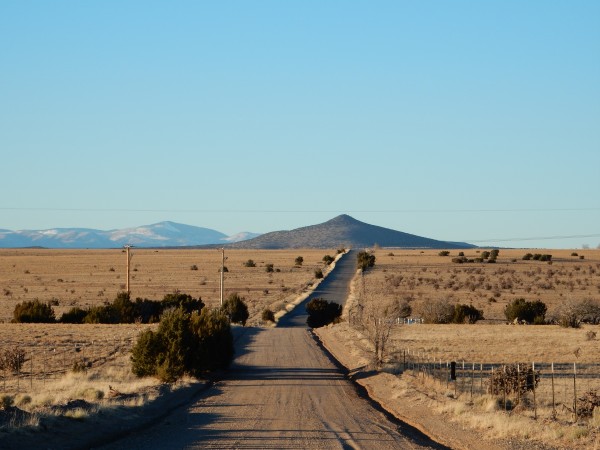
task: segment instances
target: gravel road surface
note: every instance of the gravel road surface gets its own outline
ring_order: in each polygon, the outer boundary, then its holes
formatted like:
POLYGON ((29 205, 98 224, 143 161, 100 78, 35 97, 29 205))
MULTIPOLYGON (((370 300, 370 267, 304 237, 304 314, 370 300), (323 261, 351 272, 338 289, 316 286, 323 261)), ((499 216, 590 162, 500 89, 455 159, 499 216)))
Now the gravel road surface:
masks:
MULTIPOLYGON (((154 426, 102 448, 107 449, 199 449, 211 448, 230 449, 389 449, 444 448, 420 434, 391 420, 358 394, 354 386, 315 341, 306 326, 297 313, 294 320, 276 328, 246 328, 236 342, 236 357, 225 378, 191 401, 189 407, 179 409, 154 426)), ((320 286, 321 296, 333 285, 344 297, 349 283, 334 276, 336 272, 353 274, 355 269, 354 255, 350 254, 340 260, 351 264, 339 264, 329 276, 331 281, 320 286)))

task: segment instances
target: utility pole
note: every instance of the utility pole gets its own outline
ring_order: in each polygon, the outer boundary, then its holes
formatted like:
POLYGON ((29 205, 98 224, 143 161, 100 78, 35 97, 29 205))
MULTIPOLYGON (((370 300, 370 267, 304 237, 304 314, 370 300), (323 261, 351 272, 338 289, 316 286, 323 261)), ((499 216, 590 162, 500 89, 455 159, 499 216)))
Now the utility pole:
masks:
POLYGON ((130 291, 130 262, 133 255, 130 255, 130 251, 131 245, 125 245, 127 262, 126 277, 126 291, 129 295, 130 291))
POLYGON ((224 267, 225 269, 224 262, 225 264, 224 246, 221 250, 222 254, 222 263, 220 281, 220 301, 221 307, 223 306, 224 298, 224 267))

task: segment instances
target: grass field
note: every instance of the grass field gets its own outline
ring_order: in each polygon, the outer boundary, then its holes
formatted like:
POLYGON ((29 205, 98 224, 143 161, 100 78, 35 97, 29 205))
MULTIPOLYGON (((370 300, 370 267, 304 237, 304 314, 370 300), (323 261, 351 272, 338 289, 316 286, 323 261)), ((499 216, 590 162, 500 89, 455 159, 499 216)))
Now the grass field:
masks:
MULTIPOLYGON (((9 322, 16 304, 23 301, 37 299, 44 301, 57 300, 59 305, 54 307, 57 317, 72 307, 77 306, 84 308, 112 301, 118 292, 126 289, 126 255, 122 249, 95 250, 3 249, 0 253, 0 321, 9 322)), ((250 310, 251 322, 266 307, 279 310, 287 299, 292 298, 304 289, 314 278, 314 269, 323 268, 322 258, 327 254, 335 256, 337 250, 234 250, 226 251, 225 297, 235 291, 245 298, 250 310), (301 267, 295 265, 296 256, 302 256, 304 261, 301 267), (246 267, 245 263, 251 258, 255 263, 256 267, 246 267), (273 264, 273 272, 266 272, 266 264, 273 264)), ((201 298, 207 306, 218 306, 220 298, 220 280, 221 250, 176 250, 132 249, 130 288, 132 300, 138 297, 159 300, 176 290, 201 298)))
MULTIPOLYGON (((445 298, 455 303, 471 304, 482 310, 487 320, 474 325, 415 325, 395 327, 389 346, 397 361, 405 348, 433 359, 465 361, 472 363, 495 364, 518 362, 594 364, 600 362, 600 347, 597 339, 589 339, 587 331, 596 331, 600 337, 600 326, 585 325, 580 329, 567 329, 556 326, 518 326, 505 324, 504 307, 514 299, 540 300, 547 304, 549 317, 565 301, 600 297, 600 250, 501 250, 496 263, 452 263, 459 251, 451 251, 449 256, 440 256, 436 250, 375 249, 376 266, 366 271, 356 290, 359 297, 361 288, 371 292, 373 301, 406 300, 416 312, 426 301, 445 298), (552 254, 552 263, 521 259, 527 253, 552 254)), ((118 292, 125 289, 126 258, 123 250, 59 250, 20 249, 0 251, 0 339, 4 347, 21 346, 27 358, 20 377, 3 373, 4 392, 33 396, 32 404, 44 404, 61 399, 108 395, 108 382, 127 393, 138 389, 129 367, 129 352, 143 325, 34 325, 9 323, 16 303, 37 298, 43 301, 55 300, 57 317, 73 306, 87 307, 112 301, 118 292), (84 392, 80 388, 83 379, 94 378, 93 371, 102 372, 102 387, 95 385, 84 392), (74 374, 71 369, 78 362, 91 363, 92 369, 85 375, 74 374), (50 385, 63 390, 50 399, 47 392, 50 385)), ((248 302, 252 324, 259 324, 262 309, 281 310, 314 282, 314 270, 325 268, 321 258, 327 254, 335 256, 336 250, 306 250, 226 250, 225 296, 236 291, 248 302), (303 266, 295 266, 296 256, 303 256, 303 266), (266 272, 267 264, 273 264, 274 272, 266 272), (245 267, 250 258, 256 267, 245 267)), ((131 296, 158 300, 176 290, 202 298, 207 306, 219 306, 221 252, 216 250, 158 250, 134 249, 131 264, 131 296)), ((540 412, 547 416, 551 410, 546 397, 540 401, 540 412)), ((581 389, 597 387, 596 377, 582 381, 581 389)), ((568 403, 570 384, 561 386, 564 404, 568 403)), ((466 258, 476 259, 483 250, 465 250, 466 258)), ((440 395, 444 396, 444 386, 439 385, 440 395)))
MULTIPOLYGON (((364 278, 367 287, 377 287, 376 292, 381 299, 397 299, 409 301, 415 311, 427 300, 447 298, 453 303, 470 304, 483 311, 486 319, 496 321, 506 321, 503 311, 506 305, 516 298, 524 298, 529 301, 540 300, 547 304, 549 316, 564 301, 600 297, 600 250, 577 250, 501 249, 496 263, 453 263, 452 259, 458 256, 458 250, 452 250, 448 256, 439 256, 438 250, 422 250, 377 249, 375 267, 366 273, 364 278), (552 263, 522 259, 526 253, 552 254, 552 263)), ((479 258, 484 249, 472 249, 463 251, 467 259, 479 258)))

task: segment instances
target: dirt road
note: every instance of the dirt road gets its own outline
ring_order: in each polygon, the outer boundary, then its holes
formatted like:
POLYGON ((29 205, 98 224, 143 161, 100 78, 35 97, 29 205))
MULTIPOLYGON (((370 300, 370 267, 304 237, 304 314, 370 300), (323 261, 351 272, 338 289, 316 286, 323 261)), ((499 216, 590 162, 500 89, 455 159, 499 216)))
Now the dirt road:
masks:
MULTIPOLYGON (((270 449, 383 449, 444 448, 416 431, 391 420, 358 394, 354 386, 315 341, 307 328, 304 306, 300 305, 273 329, 245 328, 236 342, 236 358, 225 378, 204 393, 188 407, 176 411, 160 423, 150 429, 114 443, 103 449, 197 449, 201 448, 270 449)), ((341 303, 345 300, 349 283, 355 271, 355 255, 351 253, 338 261, 335 269, 308 299, 318 296, 341 303)))
POLYGON ((103 448, 108 449, 194 449, 199 448, 282 449, 385 449, 438 448, 433 442, 422 441, 420 445, 399 432, 398 427, 358 395, 352 385, 322 351, 305 328, 283 328, 267 329, 249 328, 238 341, 238 355, 226 379, 215 384, 189 407, 177 411, 152 428, 103 448))

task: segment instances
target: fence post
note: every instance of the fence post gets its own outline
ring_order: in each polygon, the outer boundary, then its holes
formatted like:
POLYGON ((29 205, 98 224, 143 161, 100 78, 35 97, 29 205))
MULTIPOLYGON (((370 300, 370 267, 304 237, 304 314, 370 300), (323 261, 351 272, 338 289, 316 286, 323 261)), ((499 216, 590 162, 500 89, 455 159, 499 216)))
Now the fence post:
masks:
POLYGON ((482 395, 484 394, 483 387, 483 365, 484 364, 480 363, 480 394, 482 395))
POLYGON ((520 404, 521 386, 521 380, 520 365, 521 364, 517 363, 517 404, 520 404))
POLYGON ((536 385, 535 366, 535 362, 532 362, 532 378, 533 382, 532 387, 533 391, 534 413, 534 419, 537 420, 537 414, 536 393, 536 385))
POLYGON ((30 362, 30 387, 32 391, 33 389, 33 356, 34 354, 32 349, 31 353, 30 362))
POLYGON ((403 354, 403 370, 406 371, 406 349, 404 349, 403 354))
POLYGON ((504 364, 503 369, 503 374, 504 372, 503 381, 503 397, 504 407, 505 411, 507 411, 506 392, 506 367, 504 364))
POLYGON ((552 395, 552 400, 553 414, 553 418, 557 417, 556 416, 555 401, 555 394, 554 375, 554 364, 552 361, 551 366, 551 375, 552 395))
POLYGON ((492 365, 491 371, 490 388, 490 392, 493 396, 495 392, 494 381, 494 366, 492 365))
POLYGON ((472 363, 471 381, 471 393, 470 391, 471 403, 473 399, 473 387, 474 383, 475 367, 475 363, 472 363))
POLYGON ((577 412, 577 397, 576 382, 577 376, 576 363, 573 363, 574 376, 573 379, 574 402, 574 408, 575 422, 577 422, 578 415, 577 412))

